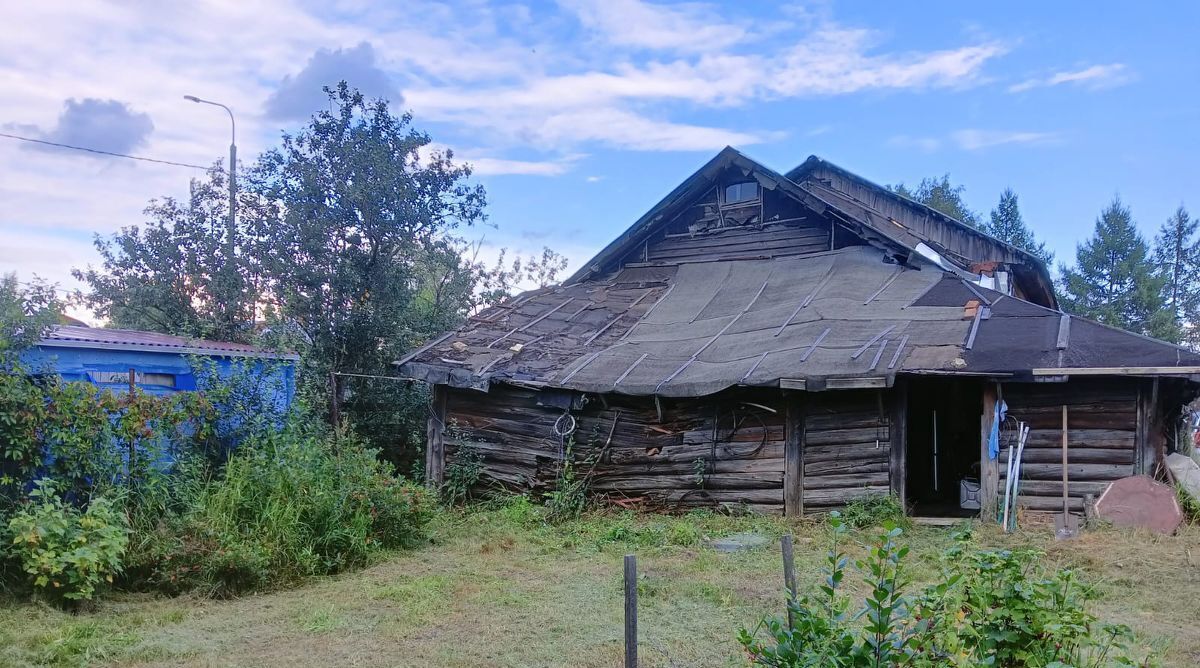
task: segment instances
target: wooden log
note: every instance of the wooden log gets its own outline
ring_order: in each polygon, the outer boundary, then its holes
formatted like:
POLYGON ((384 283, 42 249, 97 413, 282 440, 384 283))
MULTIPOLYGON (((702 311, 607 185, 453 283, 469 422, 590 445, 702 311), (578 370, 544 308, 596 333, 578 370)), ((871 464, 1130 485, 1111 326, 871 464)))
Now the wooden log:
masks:
MULTIPOLYGON (((1020 480, 1019 493, 1034 496, 1053 496, 1061 493, 1061 480, 1050 481, 1020 480)), ((1110 481, 1083 481, 1074 479, 1069 481, 1068 493, 1072 496, 1082 497, 1088 494, 1098 496, 1104 492, 1111 483, 1110 481)))
MULTIPOLYGON (((1075 448, 1126 448, 1132 451, 1135 444, 1135 433, 1131 430, 1093 429, 1071 428, 1068 435, 1070 447, 1073 452, 1075 448)), ((1061 429, 1035 429, 1031 428, 1026 444, 1026 448, 1057 447, 1061 438, 1061 429)), ((1069 419, 1075 415, 1071 412, 1069 419)))
POLYGON ((791 534, 785 534, 781 539, 781 548, 783 564, 786 596, 787 600, 785 607, 789 623, 789 628, 796 628, 792 606, 797 596, 793 546, 793 538, 791 534))
MULTIPOLYGON (((1094 448, 1076 447, 1072 445, 1069 449, 1070 462, 1075 463, 1089 463, 1133 465, 1134 461, 1134 452, 1132 448, 1126 449, 1094 448)), ((1021 460, 1022 466, 1026 463, 1046 463, 1061 462, 1062 452, 1061 447, 1056 449, 1045 447, 1031 448, 1027 446, 1023 453, 1021 460)), ((1002 466, 1007 464, 1009 453, 1005 450, 1000 453, 999 461, 1002 466)))
POLYGON ((902 380, 896 383, 891 394, 892 399, 890 420, 889 467, 888 480, 892 492, 900 502, 902 508, 907 510, 906 493, 907 469, 907 436, 908 384, 902 380))
POLYGON ((783 489, 779 487, 774 489, 726 490, 714 490, 694 489, 665 491, 657 497, 668 503, 679 503, 687 499, 694 504, 705 502, 714 503, 783 504, 783 489))
POLYGON ((427 485, 435 489, 441 486, 444 481, 445 459, 445 448, 443 437, 446 415, 447 392, 445 386, 435 385, 432 390, 431 414, 427 421, 427 437, 425 470, 427 485))
POLYGON ((786 412, 787 428, 786 432, 784 494, 786 516, 800 516, 803 512, 804 460, 806 443, 804 394, 792 394, 787 404, 786 412))
MULTIPOLYGON (((1131 465, 1093 464, 1070 464, 1068 468, 1069 478, 1081 481, 1110 481, 1133 475, 1134 471, 1131 465)), ((1062 464, 1022 464, 1022 479, 1037 480, 1058 480, 1061 488, 1062 464)))
POLYGON ((689 489, 720 490, 763 489, 782 488, 783 473, 758 473, 756 474, 707 474, 702 476, 686 475, 658 475, 636 476, 608 475, 594 477, 590 485, 596 490, 641 490, 674 489, 685 490, 689 489))
POLYGON ((982 392, 982 407, 980 427, 980 490, 981 506, 980 517, 986 522, 992 522, 997 514, 997 495, 999 488, 999 458, 993 459, 989 451, 989 441, 992 427, 996 418, 995 411, 996 404, 1001 398, 1001 391, 999 383, 985 383, 982 392))
MULTIPOLYGON (((1056 512, 1061 512, 1063 508, 1063 500, 1061 494, 1054 496, 1034 496, 1021 493, 1017 499, 1017 504, 1022 507, 1037 511, 1056 512)), ((1067 504, 1070 511, 1082 512, 1084 508, 1084 500, 1080 497, 1068 497, 1067 504)), ((1061 482, 1058 487, 1061 489, 1061 482)))
POLYGON ((853 443, 873 442, 877 441, 886 442, 890 440, 889 430, 887 426, 876 427, 834 430, 815 430, 806 432, 806 444, 812 446, 853 443))
POLYGON ((844 505, 852 501, 868 498, 874 496, 887 496, 890 492, 889 486, 885 484, 879 486, 865 487, 837 488, 813 490, 805 489, 806 505, 820 506, 825 505, 844 505))
POLYGON ((808 480, 810 476, 853 474, 877 472, 888 472, 891 463, 885 458, 874 461, 851 460, 820 462, 806 462, 804 468, 805 479, 808 480))
POLYGON ((806 428, 813 431, 821 431, 863 428, 875 428, 882 427, 886 429, 887 423, 880 420, 880 416, 875 409, 865 411, 814 415, 806 415, 806 428))
POLYGON ((889 443, 885 442, 879 444, 873 443, 860 443, 832 446, 806 446, 805 453, 805 463, 811 463, 833 461, 860 460, 871 461, 887 461, 889 457, 889 443))
POLYGON ((811 475, 805 479, 805 490, 865 487, 879 487, 889 485, 890 471, 877 471, 834 475, 811 475))
POLYGON ((637 599, 637 575, 636 556, 631 554, 624 557, 624 594, 625 598, 624 613, 625 668, 638 668, 637 599))

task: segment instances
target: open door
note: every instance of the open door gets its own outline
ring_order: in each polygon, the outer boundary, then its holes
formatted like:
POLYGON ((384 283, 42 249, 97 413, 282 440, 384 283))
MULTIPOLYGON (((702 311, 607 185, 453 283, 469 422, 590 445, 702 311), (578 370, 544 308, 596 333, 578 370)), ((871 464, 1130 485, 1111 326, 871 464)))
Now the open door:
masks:
POLYGON ((980 506, 979 433, 981 414, 982 382, 976 379, 958 378, 912 379, 909 386, 907 409, 906 499, 911 508, 911 514, 918 517, 968 517, 978 515, 980 506))

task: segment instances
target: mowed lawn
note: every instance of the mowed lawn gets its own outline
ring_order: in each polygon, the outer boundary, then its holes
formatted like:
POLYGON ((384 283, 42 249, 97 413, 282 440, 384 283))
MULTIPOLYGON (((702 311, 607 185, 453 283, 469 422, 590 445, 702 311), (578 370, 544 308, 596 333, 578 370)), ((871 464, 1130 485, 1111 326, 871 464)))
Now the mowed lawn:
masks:
MULTIPOLYGON (((436 523, 432 544, 419 550, 392 554, 360 571, 308 582, 296 588, 228 600, 108 593, 91 613, 69 614, 38 604, 0 599, 0 665, 269 666, 620 666, 622 658, 622 555, 633 552, 639 556, 641 653, 645 666, 745 666, 747 661, 735 639, 737 629, 783 609, 781 564, 777 542, 758 550, 721 555, 701 545, 701 539, 750 530, 777 537, 788 530, 796 535, 797 568, 802 589, 816 586, 827 545, 827 528, 819 521, 790 524, 780 519, 702 515, 675 517, 601 513, 549 528, 528 503, 519 503, 444 515, 436 523)), ((1173 538, 1109 529, 1090 532, 1071 542, 1054 542, 1049 526, 1029 523, 1021 533, 1008 537, 989 527, 976 528, 978 546, 1037 547, 1046 550, 1046 565, 1080 567, 1095 590, 1094 610, 1105 620, 1127 623, 1172 666, 1200 666, 1200 569, 1200 528, 1189 527, 1173 538)), ((951 543, 952 529, 917 527, 902 538, 913 549, 907 565, 918 584, 935 577, 938 557, 951 543)), ((848 552, 858 554, 874 532, 866 530, 852 532, 848 552)))

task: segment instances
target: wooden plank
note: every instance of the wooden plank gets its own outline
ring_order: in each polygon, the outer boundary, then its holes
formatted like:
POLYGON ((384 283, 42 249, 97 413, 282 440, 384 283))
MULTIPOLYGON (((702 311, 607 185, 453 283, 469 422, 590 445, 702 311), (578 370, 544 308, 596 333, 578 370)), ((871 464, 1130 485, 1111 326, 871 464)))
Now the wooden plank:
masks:
POLYGON ((432 389, 431 413, 427 421, 427 444, 425 472, 427 485, 433 489, 439 488, 444 481, 445 459, 444 429, 446 417, 447 391, 446 386, 436 385, 432 389))
POLYGON ((789 394, 786 398, 786 429, 784 494, 785 516, 798 516, 803 513, 804 463, 804 451, 806 443, 805 424, 805 394, 789 394))
POLYGON ((1066 375, 1075 376, 1130 376, 1183 375, 1200 374, 1200 366, 1149 366, 1141 367, 1129 366, 1127 367, 1066 367, 1038 368, 1032 369, 1032 376, 1066 375))
POLYGON ((889 485, 889 471, 875 471, 874 472, 828 475, 811 476, 805 479, 805 491, 823 489, 843 488, 882 487, 889 485))
POLYGON ((885 442, 890 440, 890 430, 888 426, 872 426, 861 428, 852 428, 833 430, 819 430, 809 429, 806 442, 809 446, 849 443, 860 443, 885 442))
MULTIPOLYGON (((1092 448, 1076 447, 1073 443, 1069 448, 1070 461, 1074 463, 1088 463, 1119 464, 1133 466, 1135 458, 1134 449, 1092 448)), ((1021 459, 1022 464, 1029 463, 1054 463, 1062 460, 1061 443, 1059 448, 1051 448, 1043 447, 1031 448, 1027 445, 1021 459)), ((1007 465, 1008 455, 1007 450, 1003 450, 997 460, 1003 465, 1007 465)))
POLYGON ((864 377, 862 378, 830 378, 826 380, 826 389, 832 390, 839 389, 860 389, 883 388, 887 388, 887 377, 864 377))
POLYGON ((885 459, 874 461, 850 460, 835 460, 819 462, 805 462, 804 469, 805 480, 810 480, 817 476, 845 474, 861 474, 877 472, 885 472, 889 471, 890 463, 885 459))
POLYGON ((890 439, 889 456, 889 481, 891 490, 907 513, 906 492, 907 466, 907 436, 908 388, 907 383, 901 381, 896 384, 891 394, 891 416, 889 428, 890 439))
POLYGON ((996 516, 997 496, 999 488, 999 458, 993 459, 989 456, 988 445, 992 425, 995 419, 995 409, 997 402, 1001 397, 999 383, 985 383, 982 392, 982 408, 980 432, 980 488, 981 507, 980 516, 985 522, 992 522, 996 516))

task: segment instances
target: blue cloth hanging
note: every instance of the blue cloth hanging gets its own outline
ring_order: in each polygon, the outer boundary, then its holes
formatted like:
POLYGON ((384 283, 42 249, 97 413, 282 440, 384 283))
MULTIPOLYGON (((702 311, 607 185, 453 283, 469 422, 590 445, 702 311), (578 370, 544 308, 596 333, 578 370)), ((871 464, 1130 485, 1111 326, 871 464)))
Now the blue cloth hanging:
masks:
POLYGON ((999 452, 999 434, 1000 426, 1006 418, 1007 404, 1002 399, 995 405, 995 413, 988 440, 988 449, 989 459, 993 460, 997 459, 999 452))

